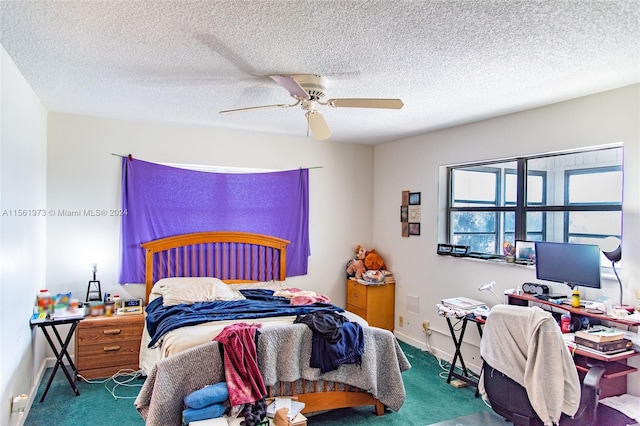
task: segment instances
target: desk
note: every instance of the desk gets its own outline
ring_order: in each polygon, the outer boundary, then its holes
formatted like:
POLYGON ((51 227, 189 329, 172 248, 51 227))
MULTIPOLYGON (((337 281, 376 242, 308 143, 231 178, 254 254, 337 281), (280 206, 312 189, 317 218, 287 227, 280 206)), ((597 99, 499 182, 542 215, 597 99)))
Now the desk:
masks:
MULTIPOLYGON (((628 365, 626 359, 639 355, 639 352, 621 354, 617 355, 603 356, 576 348, 572 350, 575 364, 581 378, 582 379, 591 366, 596 363, 601 365, 606 369, 600 383, 601 389, 600 398, 627 393, 627 376, 639 370, 635 367, 628 365)), ((569 305, 561 305, 539 299, 532 295, 524 293, 520 295, 512 294, 508 294, 508 303, 512 305, 528 306, 530 303, 539 304, 543 308, 550 310, 556 308, 562 311, 567 311, 574 315, 580 315, 601 321, 619 324, 629 327, 636 326, 640 326, 640 322, 617 318, 610 317, 605 315, 587 311, 585 308, 574 308, 569 305)))
POLYGON ((76 396, 80 394, 77 385, 77 370, 67 350, 73 334, 78 324, 84 317, 79 318, 59 319, 47 319, 43 321, 30 322, 31 328, 37 327, 41 329, 50 347, 53 351, 56 357, 56 362, 45 389, 39 402, 43 402, 46 396, 55 375, 60 366, 70 384, 76 396), (70 327, 64 340, 56 327, 70 323, 70 327), (59 352, 48 330, 51 329, 60 347, 59 352), (64 358, 67 359, 72 374, 71 375, 64 363, 64 358))
POLYGON ((479 335, 482 339, 482 330, 481 326, 485 321, 482 319, 476 318, 474 314, 468 314, 459 320, 463 321, 458 335, 456 337, 456 332, 451 321, 451 317, 445 317, 455 346, 455 352, 449 371, 446 382, 450 384, 452 377, 454 377, 476 388, 475 396, 478 397, 478 385, 477 381, 471 378, 464 362, 461 351, 461 347, 468 322, 470 321, 476 324, 479 335), (463 374, 457 373, 455 370, 458 361, 459 361, 463 374))

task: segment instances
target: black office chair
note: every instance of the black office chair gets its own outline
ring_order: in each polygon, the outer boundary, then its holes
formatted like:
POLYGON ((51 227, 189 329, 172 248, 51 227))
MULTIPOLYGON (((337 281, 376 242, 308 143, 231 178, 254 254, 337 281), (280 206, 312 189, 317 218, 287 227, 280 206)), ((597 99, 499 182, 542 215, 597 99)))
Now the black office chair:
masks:
POLYGON ((526 374, 537 368, 541 378, 550 382, 541 384, 537 389, 529 389, 532 394, 542 395, 541 387, 550 386, 560 401, 573 395, 576 399, 579 388, 579 405, 576 413, 572 416, 559 412, 560 408, 545 395, 536 402, 539 409, 543 412, 559 414, 559 425, 593 425, 597 418, 596 409, 600 392, 599 382, 605 370, 603 366, 593 365, 580 385, 569 350, 564 343, 561 331, 550 314, 537 308, 503 305, 499 305, 493 308, 487 319, 481 344, 481 352, 484 362, 483 366, 481 392, 489 401, 494 411, 517 426, 543 426, 544 422, 533 407, 525 387, 501 371, 514 371, 514 365, 526 366, 519 378, 521 382, 526 374), (544 366, 534 366, 530 364, 537 362, 555 366, 554 372, 544 377, 544 366), (551 406, 547 412, 545 403, 551 406), (566 354, 561 352, 566 349, 566 354))

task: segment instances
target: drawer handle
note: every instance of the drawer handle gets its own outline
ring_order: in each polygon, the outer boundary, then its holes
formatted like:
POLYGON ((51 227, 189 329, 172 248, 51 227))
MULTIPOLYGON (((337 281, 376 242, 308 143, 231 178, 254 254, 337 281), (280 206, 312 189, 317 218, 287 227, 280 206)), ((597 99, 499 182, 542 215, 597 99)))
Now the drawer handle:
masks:
POLYGON ((354 298, 359 298, 359 294, 352 294, 351 296, 354 298))
POLYGON ((108 346, 110 347, 105 347, 102 349, 106 352, 109 352, 116 351, 120 350, 121 346, 108 346))
POLYGON ((116 335, 121 333, 121 329, 108 329, 103 331, 103 334, 108 335, 116 335))

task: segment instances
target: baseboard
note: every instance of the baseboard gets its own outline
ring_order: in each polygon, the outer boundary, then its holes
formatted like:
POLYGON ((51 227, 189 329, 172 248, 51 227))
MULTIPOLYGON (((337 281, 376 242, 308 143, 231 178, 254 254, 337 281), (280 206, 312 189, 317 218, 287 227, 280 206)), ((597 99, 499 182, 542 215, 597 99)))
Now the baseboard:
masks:
MULTIPOLYGON (((394 334, 397 339, 407 344, 428 352, 439 358, 448 362, 451 362, 454 354, 434 347, 428 348, 426 343, 416 339, 394 329, 394 334)), ((473 372, 477 372, 481 371, 481 364, 476 364, 474 359, 467 360, 465 357, 464 361, 467 368, 473 372)), ((470 344, 470 346, 477 348, 477 345, 470 344)), ((447 337, 451 340, 450 336, 447 337)))

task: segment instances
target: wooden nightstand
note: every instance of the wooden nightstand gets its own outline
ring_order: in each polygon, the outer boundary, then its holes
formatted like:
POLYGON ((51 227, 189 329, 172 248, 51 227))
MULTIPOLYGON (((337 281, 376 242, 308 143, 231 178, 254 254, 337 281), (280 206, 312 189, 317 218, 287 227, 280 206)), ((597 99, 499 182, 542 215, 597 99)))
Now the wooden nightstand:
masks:
POLYGON ((394 327, 395 283, 389 283, 382 285, 364 285, 354 280, 346 279, 347 293, 347 304, 346 309, 362 317, 372 326, 393 331, 394 327))
POLYGON ((87 379, 110 377, 121 369, 139 370, 139 356, 140 344, 144 323, 144 315, 139 315, 87 317, 78 324, 75 335, 75 361, 77 369, 77 373, 87 379))

